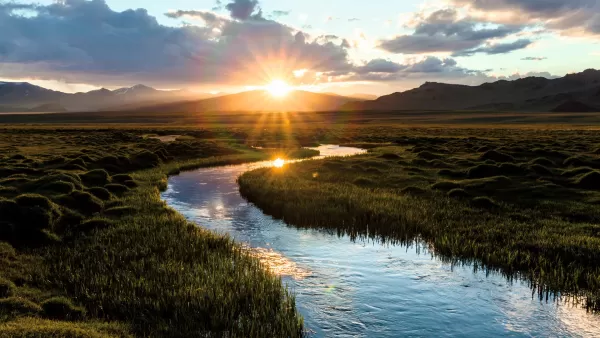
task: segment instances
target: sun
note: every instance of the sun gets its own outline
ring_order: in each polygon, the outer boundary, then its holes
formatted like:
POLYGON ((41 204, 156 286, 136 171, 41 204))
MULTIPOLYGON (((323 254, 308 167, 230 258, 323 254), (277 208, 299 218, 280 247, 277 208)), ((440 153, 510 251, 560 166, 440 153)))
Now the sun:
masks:
POLYGON ((273 161, 273 166, 277 168, 282 168, 284 166, 285 162, 286 161, 280 158, 277 158, 277 159, 273 161))
POLYGON ((272 96, 277 97, 283 97, 287 95, 292 89, 287 83, 281 80, 273 80, 270 84, 266 85, 265 88, 272 96))

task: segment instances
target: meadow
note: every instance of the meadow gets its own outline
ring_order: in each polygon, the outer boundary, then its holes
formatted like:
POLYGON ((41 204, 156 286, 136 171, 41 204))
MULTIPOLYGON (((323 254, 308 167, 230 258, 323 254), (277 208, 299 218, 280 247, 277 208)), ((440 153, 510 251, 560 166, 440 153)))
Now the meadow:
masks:
POLYGON ((537 114, 505 115, 498 125, 499 115, 457 112, 425 114, 397 112, 391 114, 360 112, 345 114, 326 113, 184 114, 137 114, 97 113, 0 116, 0 313, 0 337, 219 336, 303 336, 302 319, 294 307, 294 296, 281 285, 281 281, 230 239, 194 226, 160 200, 159 192, 166 187, 168 176, 201 167, 241 163, 276 158, 308 158, 317 153, 301 148, 323 144, 338 144, 370 149, 365 156, 304 162, 245 174, 239 181, 243 195, 267 212, 297 226, 318 228, 356 238, 366 236, 389 243, 425 240, 437 255, 455 264, 472 263, 477 267, 503 272, 509 278, 526 278, 543 298, 557 291, 566 296, 583 297, 584 305, 593 310, 599 309, 600 269, 595 264, 600 256, 600 184, 600 139, 593 127, 598 115, 537 114), (172 142, 162 142, 152 137, 175 135, 172 142))
MULTIPOLYGON (((198 167, 240 163, 267 159, 271 156, 268 152, 258 151, 231 140, 198 139, 186 134, 169 144, 149 137, 149 131, 6 128, 0 134, 0 263, 0 337, 231 336, 299 336, 303 335, 302 318, 296 313, 294 298, 281 284, 280 280, 229 238, 209 232, 187 222, 184 217, 166 206, 160 199, 159 191, 166 188, 167 176, 198 167)), ((280 151, 289 156, 306 154, 302 151, 280 151)))
POLYGON ((345 144, 370 149, 367 154, 353 157, 308 161, 290 164, 282 168, 265 168, 244 174, 238 180, 242 195, 268 213, 296 226, 317 228, 355 238, 368 237, 382 242, 407 244, 422 241, 429 245, 436 255, 454 264, 474 264, 475 268, 501 272, 508 278, 522 278, 531 282, 532 289, 543 299, 558 296, 579 302, 590 310, 600 310, 600 218, 600 136, 594 131, 570 130, 469 129, 457 130, 415 129, 398 131, 397 137, 389 137, 385 130, 377 134, 362 134, 363 141, 345 144))

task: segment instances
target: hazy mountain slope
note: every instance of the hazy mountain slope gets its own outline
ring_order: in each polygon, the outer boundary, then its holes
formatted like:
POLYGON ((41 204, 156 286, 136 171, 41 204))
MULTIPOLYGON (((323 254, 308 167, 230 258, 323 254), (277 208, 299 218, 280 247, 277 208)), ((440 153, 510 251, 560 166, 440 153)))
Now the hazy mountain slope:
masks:
POLYGON ((142 107, 137 109, 150 112, 192 112, 215 111, 329 111, 338 109, 345 104, 356 101, 356 99, 335 95, 323 94, 304 91, 292 91, 285 96, 280 98, 273 97, 269 92, 260 90, 251 91, 228 95, 202 100, 179 102, 170 104, 142 107))
POLYGON ((380 97, 375 100, 347 104, 343 108, 347 110, 461 110, 465 109, 484 110, 511 110, 548 111, 568 101, 577 101, 600 110, 600 71, 594 70, 587 70, 581 73, 572 74, 556 79, 551 79, 532 77, 509 81, 504 80, 475 86, 458 85, 428 82, 417 88, 380 97))
POLYGON ((104 88, 84 93, 69 94, 47 89, 24 82, 0 82, 0 111, 25 111, 34 110, 38 107, 47 108, 55 107, 70 111, 85 111, 100 110, 124 106, 135 107, 142 105, 155 104, 202 98, 209 96, 208 94, 199 94, 183 90, 169 91, 158 90, 144 85, 136 85, 132 87, 120 88, 112 91, 104 88))
POLYGON ((44 104, 51 103, 55 103, 68 94, 47 89, 24 82, 0 82, 0 111, 25 111, 44 104))

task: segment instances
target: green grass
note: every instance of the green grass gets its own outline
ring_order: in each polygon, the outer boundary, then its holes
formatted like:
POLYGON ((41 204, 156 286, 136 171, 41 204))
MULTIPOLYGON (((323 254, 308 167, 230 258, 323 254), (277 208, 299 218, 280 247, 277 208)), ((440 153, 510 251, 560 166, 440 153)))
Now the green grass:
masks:
POLYGON ((291 164, 284 168, 264 168, 242 175, 239 180, 241 194, 267 212, 296 226, 334 229, 353 238, 368 236, 386 242, 411 243, 416 240, 424 240, 435 249, 435 254, 453 263, 470 263, 504 273, 508 278, 519 277, 528 280, 540 291, 584 298, 589 309, 600 310, 600 217, 600 160, 593 152, 600 140, 596 135, 575 136, 566 132, 539 131, 536 138, 524 138, 506 133, 501 138, 467 137, 404 137, 396 140, 396 146, 373 148, 369 154, 346 158, 335 158, 291 164), (587 159, 581 163, 565 160, 574 156, 587 159), (541 163, 553 167, 542 170, 535 163, 541 163), (583 172, 576 164, 583 164, 590 167, 583 172))
POLYGON ((279 336, 303 336, 303 322, 295 308, 294 298, 282 285, 280 280, 229 238, 209 232, 191 224, 161 201, 159 191, 166 188, 167 175, 200 167, 256 161, 270 158, 270 154, 250 149, 242 144, 186 138, 168 144, 119 131, 71 132, 62 133, 36 130, 16 131, 0 136, 0 146, 27 154, 0 158, 0 168, 7 176, 0 179, 4 194, 0 201, 0 320, 0 337, 31 337, 178 336, 279 336), (53 151, 45 147, 44 139, 53 141, 53 151), (39 139, 23 141, 34 136, 39 139))
MULTIPOLYGON (((61 125, 6 125, 0 134, 0 277, 11 295, 0 300, 0 337, 196 336, 221 336, 225 330, 232 336, 301 336, 302 322, 294 307, 294 300, 277 278, 244 253, 231 239, 194 227, 160 200, 159 190, 167 188, 167 176, 202 167, 257 161, 277 157, 308 157, 316 153, 298 147, 322 144, 348 144, 373 149, 372 153, 359 157, 287 165, 283 172, 265 170, 242 177, 242 191, 268 211, 298 225, 326 228, 331 227, 356 237, 368 235, 390 242, 410 242, 420 237, 435 245, 437 255, 456 263, 471 262, 502 271, 511 277, 517 274, 552 289, 590 297, 590 305, 598 298, 598 230, 600 198, 598 191, 587 188, 597 180, 599 139, 597 131, 564 129, 557 126, 528 128, 400 125, 397 114, 265 114, 186 116, 184 125, 164 122, 181 121, 181 116, 99 116, 94 113, 37 117, 23 122, 39 122, 38 117, 61 125), (51 299, 67 300, 66 308, 83 309, 80 315, 56 317, 41 308, 51 299), (182 135, 175 142, 163 143, 145 135, 182 135), (155 123, 151 125, 120 124, 133 121, 155 123), (64 125, 85 120, 91 125, 64 125), (268 147, 261 152, 248 146, 268 147), (509 156, 502 159, 490 150, 509 156)), ((472 113, 454 117, 472 119, 472 113)))

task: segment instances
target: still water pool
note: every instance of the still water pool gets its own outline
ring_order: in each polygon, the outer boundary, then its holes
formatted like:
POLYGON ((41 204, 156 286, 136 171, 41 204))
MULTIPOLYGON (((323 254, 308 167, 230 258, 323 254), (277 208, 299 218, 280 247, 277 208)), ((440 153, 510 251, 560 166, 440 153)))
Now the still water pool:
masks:
MULTIPOLYGON (((169 178, 168 188, 161 197, 172 207, 200 226, 228 235, 251 248, 255 255, 282 276, 282 280, 296 295, 297 306, 304 317, 307 331, 314 337, 495 337, 500 336, 523 337, 600 337, 600 316, 588 314, 582 309, 565 304, 540 302, 532 293, 526 283, 518 282, 509 283, 501 276, 473 272, 472 267, 453 267, 434 258, 424 250, 413 247, 383 245, 367 241, 354 242, 347 238, 316 230, 297 229, 267 215, 239 195, 236 177, 249 170, 272 165, 272 161, 250 164, 200 169, 169 178)), ((364 150, 335 146, 323 146, 318 148, 323 156, 341 156, 359 154, 364 150)))

